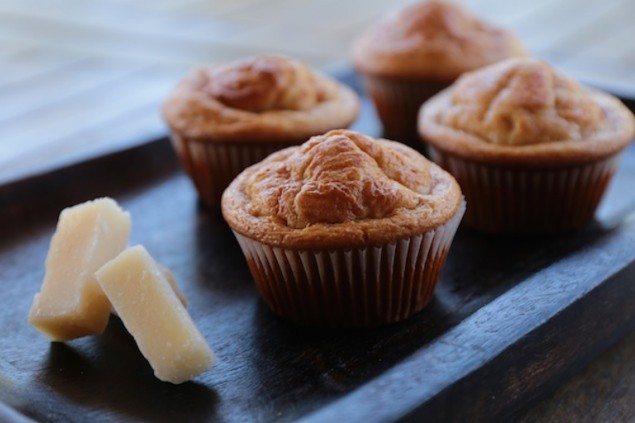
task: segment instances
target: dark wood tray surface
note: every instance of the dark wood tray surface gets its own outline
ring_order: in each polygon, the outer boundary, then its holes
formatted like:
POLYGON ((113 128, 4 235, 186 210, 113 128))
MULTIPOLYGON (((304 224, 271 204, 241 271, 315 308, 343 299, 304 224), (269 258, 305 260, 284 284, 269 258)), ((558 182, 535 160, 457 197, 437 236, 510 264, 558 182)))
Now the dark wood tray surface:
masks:
MULTIPOLYGON (((619 172, 593 224, 581 231, 560 236, 523 239, 491 237, 459 229, 434 300, 426 310, 405 322, 378 329, 349 331, 321 330, 294 326, 274 316, 258 297, 238 245, 219 214, 202 209, 187 178, 180 169, 168 142, 164 140, 0 187, 0 375, 0 419, 19 420, 18 414, 42 421, 116 421, 124 419, 150 421, 260 421, 304 419, 310 421, 384 421, 407 417, 480 420, 517 414, 635 327, 635 194, 635 147, 627 150, 619 172), (189 310, 218 357, 218 365, 192 383, 175 386, 158 381, 117 318, 112 318, 104 336, 51 344, 25 322, 30 303, 43 278, 43 262, 59 211, 66 206, 104 195, 115 197, 133 215, 132 243, 143 243, 156 259, 173 270, 190 301, 189 310)), ((378 126, 367 102, 356 128, 377 135, 378 126)))

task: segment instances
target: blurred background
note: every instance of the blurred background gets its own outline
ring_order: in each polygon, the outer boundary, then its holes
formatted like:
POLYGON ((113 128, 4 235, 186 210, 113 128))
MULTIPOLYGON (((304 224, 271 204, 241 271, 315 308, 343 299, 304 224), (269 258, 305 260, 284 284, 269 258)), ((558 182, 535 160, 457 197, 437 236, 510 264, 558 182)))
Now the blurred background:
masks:
MULTIPOLYGON (((158 110, 167 91, 188 68, 196 64, 223 62, 261 52, 276 52, 294 56, 323 69, 341 68, 346 65, 351 41, 365 27, 389 11, 410 2, 404 0, 164 0, 0 0, 0 183, 66 163, 161 137, 165 132, 158 110)), ((547 60, 583 81, 607 88, 624 96, 635 96, 635 0, 464 0, 465 4, 481 16, 514 29, 526 43, 533 54, 547 60)))
MULTIPOLYGON (((192 65, 219 63, 262 52, 277 52, 296 57, 327 71, 341 72, 346 69, 351 41, 367 26, 389 11, 404 6, 409 0, 98 0, 0 0, 0 184, 68 163, 163 137, 166 131, 159 114, 160 105, 167 92, 192 65)), ((465 4, 482 17, 509 27, 517 32, 535 56, 545 59, 576 78, 632 99, 635 95, 635 0, 463 0, 465 4)), ((620 421, 627 409, 632 411, 635 386, 632 382, 635 374, 635 336, 631 337, 610 353, 561 389, 559 394, 530 413, 524 421, 563 421, 586 415, 589 421, 620 421)))

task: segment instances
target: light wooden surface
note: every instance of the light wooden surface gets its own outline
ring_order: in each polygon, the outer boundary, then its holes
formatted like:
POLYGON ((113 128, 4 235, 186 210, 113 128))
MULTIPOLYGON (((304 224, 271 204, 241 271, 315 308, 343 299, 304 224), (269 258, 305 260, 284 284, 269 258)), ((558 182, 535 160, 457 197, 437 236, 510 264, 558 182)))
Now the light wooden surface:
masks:
MULTIPOLYGON (((346 61, 352 40, 365 26, 408 1, 362 0, 184 0, 132 1, 128 0, 4 0, 0 4, 0 183, 83 157, 95 155, 164 135, 165 130, 158 114, 158 108, 167 91, 184 72, 194 64, 223 62, 254 53, 275 51, 301 58, 315 66, 326 67, 346 61)), ((626 92, 635 90, 635 74, 631 70, 635 63, 635 0, 468 0, 467 4, 483 17, 512 27, 520 34, 534 54, 551 61, 577 77, 626 92)))

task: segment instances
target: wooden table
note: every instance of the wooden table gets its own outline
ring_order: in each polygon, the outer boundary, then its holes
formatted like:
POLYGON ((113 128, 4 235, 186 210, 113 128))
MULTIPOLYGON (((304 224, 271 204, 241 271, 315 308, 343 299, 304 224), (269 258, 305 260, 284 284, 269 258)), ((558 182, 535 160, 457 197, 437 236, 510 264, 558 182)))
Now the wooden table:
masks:
MULTIPOLYGON (((313 2, 294 0, 159 0, 143 2, 128 0, 4 0, 0 5, 0 183, 9 181, 83 158, 97 155, 163 136, 166 132, 157 112, 167 91, 186 70, 195 64, 223 62, 247 55, 273 51, 298 57, 315 66, 326 68, 346 63, 351 40, 367 25, 392 8, 408 2, 403 0, 322 0, 313 2)), ((536 56, 546 59, 578 78, 635 98, 635 24, 635 2, 631 0, 472 0, 465 2, 483 16, 514 28, 536 56)), ((606 354, 585 373, 561 388, 555 396, 528 414, 526 421, 556 420, 573 416, 595 420, 607 420, 635 418, 633 402, 635 338, 631 337, 606 354)))
MULTIPOLYGON (((322 0, 315 2, 292 0, 159 0, 143 2, 128 0, 4 0, 0 5, 0 182, 14 179, 39 170, 161 136, 165 130, 158 114, 158 108, 167 91, 186 70, 194 64, 223 62, 253 53, 274 51, 299 57, 316 66, 325 67, 346 62, 351 41, 364 27, 392 8, 408 2, 401 0, 387 2, 380 0, 322 0)), ((482 15, 516 29, 534 54, 551 61, 577 77, 635 96, 635 75, 631 70, 635 63, 635 28, 631 23, 635 13, 635 3, 631 0, 516 0, 469 0, 469 5, 482 15)))

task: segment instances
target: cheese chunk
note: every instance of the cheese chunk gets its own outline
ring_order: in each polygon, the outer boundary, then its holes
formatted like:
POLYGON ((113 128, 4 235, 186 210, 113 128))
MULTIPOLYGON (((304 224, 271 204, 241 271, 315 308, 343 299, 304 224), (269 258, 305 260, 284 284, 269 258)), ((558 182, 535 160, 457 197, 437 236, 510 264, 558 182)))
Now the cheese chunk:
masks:
MULTIPOLYGON (((167 268, 161 264, 157 263, 158 266, 163 275, 168 282, 170 286, 183 305, 186 309, 188 303, 187 298, 180 288, 172 272, 167 268)), ((115 316, 119 316, 114 308, 111 311, 115 316)))
POLYGON ((187 307, 188 302, 186 297, 180 288, 177 281, 173 274, 169 269, 162 265, 157 263, 160 270, 172 289, 183 305, 185 307, 187 307))
POLYGON ((135 246, 127 249, 96 272, 96 278, 127 330, 131 333, 144 357, 148 360, 158 379, 177 384, 187 381, 204 371, 213 364, 214 358, 211 350, 168 281, 161 266, 157 264, 142 246, 135 246))
POLYGON ((95 271, 118 254, 127 246, 131 223, 129 215, 120 208, 115 201, 109 198, 102 198, 65 209, 61 212, 56 231, 53 236, 46 260, 45 276, 40 292, 36 294, 29 314, 29 323, 56 341, 64 341, 83 336, 102 333, 107 324, 111 308, 109 301, 101 290, 94 276, 95 271))

